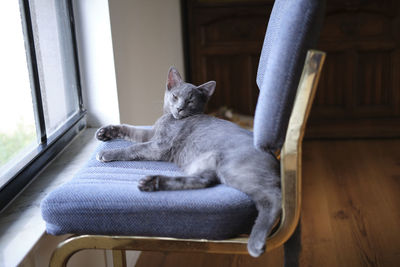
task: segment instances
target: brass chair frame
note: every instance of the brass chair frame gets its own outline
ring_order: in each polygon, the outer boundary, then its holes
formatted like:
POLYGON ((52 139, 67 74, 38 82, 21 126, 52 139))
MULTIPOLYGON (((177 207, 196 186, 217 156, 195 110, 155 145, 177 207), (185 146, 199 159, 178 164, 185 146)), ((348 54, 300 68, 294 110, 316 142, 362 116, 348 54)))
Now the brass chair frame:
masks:
MULTIPOLYGON (((310 111, 325 57, 325 53, 317 50, 309 50, 305 62, 289 124, 284 145, 280 153, 281 161, 282 212, 278 228, 267 238, 267 252, 282 245, 288 240, 295 230, 300 218, 301 200, 301 167, 302 143, 307 119, 310 111)), ((248 237, 241 237, 224 240, 184 239, 157 237, 119 236, 91 235, 72 236, 60 244, 53 253, 50 263, 51 267, 65 266, 70 257, 78 251, 86 249, 94 249, 113 250, 114 267, 121 267, 126 266, 125 250, 150 251, 199 252, 229 254, 248 254, 247 247, 248 237)))

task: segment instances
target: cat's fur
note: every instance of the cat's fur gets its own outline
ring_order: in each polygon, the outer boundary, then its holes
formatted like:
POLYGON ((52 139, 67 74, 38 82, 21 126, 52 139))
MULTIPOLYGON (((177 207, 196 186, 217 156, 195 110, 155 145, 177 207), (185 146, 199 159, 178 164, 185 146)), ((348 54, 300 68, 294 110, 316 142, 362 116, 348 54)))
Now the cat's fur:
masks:
POLYGON ((261 255, 265 249, 265 242, 268 234, 281 209, 281 195, 279 175, 279 163, 272 154, 257 150, 253 145, 253 134, 230 122, 202 114, 209 98, 214 91, 216 83, 211 81, 199 86, 183 82, 176 68, 171 68, 168 74, 166 90, 164 100, 164 115, 157 120, 152 129, 142 129, 127 125, 117 125, 100 128, 96 133, 96 138, 103 141, 118 138, 130 140, 138 142, 127 148, 100 151, 97 156, 98 161, 106 162, 120 160, 141 160, 168 161, 176 163, 186 175, 182 177, 172 177, 161 175, 148 176, 141 179, 138 186, 140 190, 145 191, 199 189, 222 183, 235 188, 249 195, 255 203, 259 213, 251 232, 248 245, 248 252, 255 257, 261 255))

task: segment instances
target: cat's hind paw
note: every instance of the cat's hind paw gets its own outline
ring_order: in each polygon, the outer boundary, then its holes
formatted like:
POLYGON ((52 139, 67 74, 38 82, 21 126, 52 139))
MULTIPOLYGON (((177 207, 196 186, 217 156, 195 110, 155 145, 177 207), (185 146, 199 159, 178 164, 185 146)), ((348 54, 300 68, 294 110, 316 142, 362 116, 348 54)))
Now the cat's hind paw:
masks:
POLYGON ((250 238, 247 246, 249 254, 253 257, 258 257, 265 252, 266 246, 265 239, 258 240, 253 238, 254 239, 250 238))
POLYGON ((150 192, 153 191, 158 191, 159 189, 159 180, 160 180, 159 176, 153 175, 155 176, 147 176, 139 180, 138 187, 140 191, 150 192))
POLYGON ((119 133, 118 127, 111 125, 100 128, 100 129, 97 130, 95 134, 95 138, 101 141, 108 141, 112 139, 114 139, 118 137, 119 133))

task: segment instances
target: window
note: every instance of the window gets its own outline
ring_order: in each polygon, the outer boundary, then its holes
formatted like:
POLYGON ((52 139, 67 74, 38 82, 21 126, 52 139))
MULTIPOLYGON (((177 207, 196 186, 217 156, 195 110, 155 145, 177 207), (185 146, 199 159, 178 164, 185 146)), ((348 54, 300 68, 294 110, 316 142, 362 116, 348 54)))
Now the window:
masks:
POLYGON ((21 0, 19 1, 3 1, 0 5, 0 31, 2 38, 0 45, 0 86, 1 90, 0 107, 0 209, 1 211, 37 174, 77 133, 85 127, 85 111, 82 104, 73 19, 72 0, 21 0))

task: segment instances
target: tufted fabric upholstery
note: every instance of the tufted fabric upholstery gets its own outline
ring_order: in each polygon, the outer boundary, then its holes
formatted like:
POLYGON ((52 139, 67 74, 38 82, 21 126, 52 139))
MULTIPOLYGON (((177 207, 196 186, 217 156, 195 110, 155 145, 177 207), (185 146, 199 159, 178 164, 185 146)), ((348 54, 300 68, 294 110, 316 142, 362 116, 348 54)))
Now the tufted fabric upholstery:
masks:
MULTIPOLYGON (((85 167, 69 182, 49 194, 42 203, 42 216, 46 222, 47 232, 54 235, 69 233, 82 234, 136 235, 145 236, 161 236, 187 238, 197 238, 220 239, 231 237, 249 231, 257 214, 253 203, 247 195, 224 185, 219 185, 211 188, 196 190, 148 192, 142 192, 137 189, 137 181, 145 175, 154 174, 179 175, 181 173, 177 166, 171 163, 163 162, 129 161, 104 163, 98 162, 95 158, 96 151, 85 167)), ((110 149, 129 145, 129 142, 120 140, 101 143, 98 149, 110 149)))
POLYGON ((257 78, 257 84, 260 90, 255 114, 254 129, 254 143, 257 148, 268 151, 269 150, 274 151, 281 148, 284 142, 289 120, 307 51, 315 47, 324 14, 325 0, 276 0, 270 17, 259 63, 257 78))

